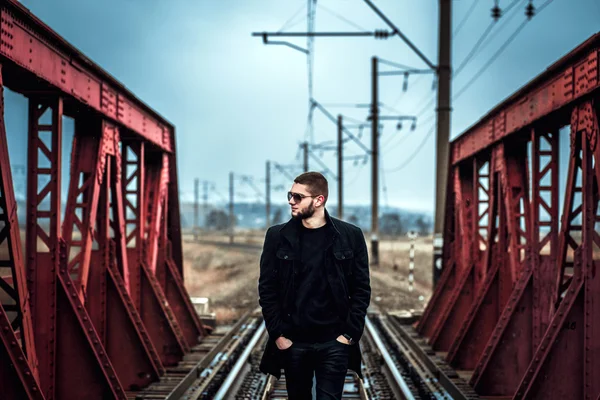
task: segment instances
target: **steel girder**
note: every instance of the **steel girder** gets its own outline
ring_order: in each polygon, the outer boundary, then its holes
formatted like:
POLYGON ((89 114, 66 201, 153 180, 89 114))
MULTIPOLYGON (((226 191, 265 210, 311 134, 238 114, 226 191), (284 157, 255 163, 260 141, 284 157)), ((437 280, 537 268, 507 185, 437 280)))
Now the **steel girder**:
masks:
MULTIPOLYGON (((83 105, 103 115, 104 119, 111 121, 133 133, 140 138, 167 152, 174 152, 173 139, 174 127, 166 120, 135 96, 123 85, 52 30, 16 0, 4 0, 0 5, 0 27, 3 33, 3 38, 0 44, 0 57, 11 76, 20 79, 11 79, 7 87, 18 92, 25 94, 35 91, 48 91, 59 92, 69 107, 83 105)), ((76 116, 76 110, 69 115, 76 116)))
POLYGON ((175 148, 174 127, 132 94, 122 85, 40 21, 17 1, 7 0, 0 4, 0 26, 2 30, 0 91, 5 86, 29 98, 26 260, 22 259, 18 224, 3 119, 3 110, 0 106, 0 308, 0 383, 3 399, 36 399, 125 398, 125 390, 134 391, 156 379, 164 372, 164 365, 174 365, 206 334, 184 287, 175 148), (62 116, 73 117, 76 127, 71 166, 71 178, 64 221, 61 227, 62 116), (145 173, 155 159, 161 160, 157 173, 145 173), (155 208, 161 208, 158 219, 147 218, 155 208), (150 206, 147 187, 152 189, 153 202, 150 206))
POLYGON ((120 136, 118 128, 109 123, 92 118, 85 120, 81 119, 76 125, 72 155, 70 186, 62 235, 71 246, 67 248, 69 255, 69 271, 98 333, 114 366, 121 383, 126 390, 134 390, 145 386, 157 379, 164 371, 157 352, 129 294, 129 266, 125 246, 125 226, 121 178, 120 136))
POLYGON ((60 234, 60 185, 62 126, 62 101, 60 97, 30 100, 29 129, 28 205, 27 238, 28 270, 31 285, 32 311, 41 388, 46 399, 105 398, 126 399, 125 394, 110 360, 68 271, 66 245, 60 234), (49 123, 45 120, 46 115, 50 117, 49 123))
POLYGON ((490 157, 484 156, 455 168, 454 177, 454 194, 456 214, 454 224, 456 237, 450 250, 449 259, 453 261, 445 269, 440 282, 440 288, 433 296, 418 326, 419 332, 426 336, 434 349, 441 351, 447 351, 461 327, 462 322, 469 310, 476 294, 483 283, 487 272, 486 250, 489 246, 492 219, 489 214, 495 198, 491 189, 494 184, 490 157))
POLYGON ((490 220, 498 220, 498 225, 492 225, 484 261, 488 269, 485 282, 471 306, 464 323, 461 327, 450 348, 448 359, 452 365, 459 369, 473 369, 482 353, 489 338, 512 291, 513 283, 521 269, 521 265, 525 257, 525 248, 527 244, 526 232, 521 228, 528 224, 527 217, 528 195, 525 166, 520 161, 525 160, 526 148, 524 144, 511 144, 512 150, 508 150, 508 146, 500 146, 494 149, 495 181, 492 198, 496 201, 491 206, 490 220))
POLYGON ((169 240, 169 230, 174 235, 173 229, 169 229, 168 215, 176 215, 167 211, 179 207, 169 207, 170 167, 169 157, 164 153, 161 157, 148 157, 148 180, 153 179, 154 184, 148 182, 145 186, 147 190, 147 204, 149 208, 145 213, 147 220, 145 225, 147 229, 147 261, 168 301, 180 326, 187 345, 192 346, 198 343, 198 338, 207 334, 184 288, 182 276, 173 256, 173 241, 169 240))
POLYGON ((600 220, 598 203, 600 199, 600 149, 597 145, 599 131, 597 107, 591 99, 573 107, 571 119, 571 154, 562 225, 558 251, 559 271, 554 298, 558 305, 513 398, 565 398, 596 399, 600 393, 600 306, 600 276, 596 273, 600 256, 600 237, 597 227, 600 220))
POLYGON ((19 398, 42 399, 43 395, 39 386, 38 366, 30 304, 30 298, 27 288, 25 264, 22 255, 20 233, 16 210, 17 206, 13 190, 6 131, 4 120, 4 101, 1 70, 0 66, 0 223, 2 227, 0 231, 0 361, 0 387, 7 398, 19 398))
POLYGON ((444 245, 444 273, 417 327, 436 351, 447 351, 446 360, 456 368, 470 373, 470 383, 481 396, 497 398, 596 399, 600 397, 600 280, 596 273, 600 256, 600 192, 600 148, 598 144, 598 105, 600 96, 598 58, 600 35, 595 35, 493 110, 474 126, 453 142, 450 177, 453 183, 447 199, 444 245), (562 215, 559 220, 559 130, 570 125, 570 153, 562 215), (481 184, 480 166, 489 160, 489 185, 481 184), (487 236, 478 234, 487 221, 487 236))

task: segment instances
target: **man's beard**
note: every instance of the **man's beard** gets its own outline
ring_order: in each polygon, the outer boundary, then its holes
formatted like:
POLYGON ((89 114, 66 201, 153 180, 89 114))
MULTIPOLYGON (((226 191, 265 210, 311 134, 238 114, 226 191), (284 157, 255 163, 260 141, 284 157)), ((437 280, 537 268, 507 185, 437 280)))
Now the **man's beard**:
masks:
POLYGON ((309 218, 313 216, 315 212, 315 209, 312 203, 307 207, 302 209, 295 215, 292 214, 292 217, 296 219, 305 219, 309 218))

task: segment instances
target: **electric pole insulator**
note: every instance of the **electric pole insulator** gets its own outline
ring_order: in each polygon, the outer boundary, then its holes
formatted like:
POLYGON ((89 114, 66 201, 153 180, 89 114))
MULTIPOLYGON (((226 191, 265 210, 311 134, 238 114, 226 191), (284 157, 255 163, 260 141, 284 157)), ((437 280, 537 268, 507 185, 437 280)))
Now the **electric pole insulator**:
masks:
POLYGON ((496 21, 498 21, 502 15, 502 11, 498 5, 497 3, 491 10, 491 12, 492 18, 496 21))
POLYGON ((531 0, 530 2, 526 8, 525 14, 529 21, 530 21, 535 14, 535 7, 532 3, 531 0))
POLYGON ((384 30, 375 30, 374 35, 375 39, 388 39, 390 35, 390 34, 388 31, 384 30))

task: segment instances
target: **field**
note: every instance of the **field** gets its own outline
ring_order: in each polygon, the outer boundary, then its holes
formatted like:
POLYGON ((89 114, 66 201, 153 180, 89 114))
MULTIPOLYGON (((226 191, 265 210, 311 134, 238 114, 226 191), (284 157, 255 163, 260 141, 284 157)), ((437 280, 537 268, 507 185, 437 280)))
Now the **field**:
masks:
MULTIPOLYGON (((264 232, 256 231, 236 232, 234 244, 230 246, 228 237, 224 234, 205 232, 200 232, 198 241, 189 233, 183 235, 184 271, 186 286, 192 297, 208 297, 210 301, 210 311, 216 314, 218 324, 226 324, 238 318, 245 310, 258 306, 257 284, 259 273, 259 261, 264 232)), ((417 238, 415 245, 415 283, 413 292, 408 291, 408 273, 410 241, 407 237, 391 238, 383 237, 380 243, 380 266, 370 268, 372 293, 371 302, 391 310, 422 310, 431 293, 432 237, 417 238)))

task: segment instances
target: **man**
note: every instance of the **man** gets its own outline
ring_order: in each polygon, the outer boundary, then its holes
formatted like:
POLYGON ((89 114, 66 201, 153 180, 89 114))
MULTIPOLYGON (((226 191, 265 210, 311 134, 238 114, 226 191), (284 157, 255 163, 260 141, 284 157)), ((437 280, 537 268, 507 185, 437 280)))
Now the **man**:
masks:
POLYGON ((370 283, 366 243, 360 228, 329 216, 325 208, 328 196, 328 182, 322 174, 315 172, 307 172, 297 177, 288 195, 292 218, 287 223, 270 227, 267 232, 260 261, 259 300, 269 337, 260 367, 261 371, 280 378, 282 367, 285 372, 287 391, 290 400, 310 399, 314 375, 316 382, 317 399, 341 399, 347 369, 353 370, 362 378, 360 370, 361 361, 358 341, 363 333, 366 313, 370 300, 370 283))

